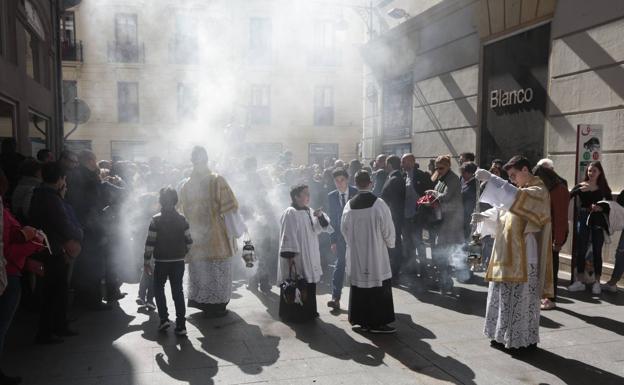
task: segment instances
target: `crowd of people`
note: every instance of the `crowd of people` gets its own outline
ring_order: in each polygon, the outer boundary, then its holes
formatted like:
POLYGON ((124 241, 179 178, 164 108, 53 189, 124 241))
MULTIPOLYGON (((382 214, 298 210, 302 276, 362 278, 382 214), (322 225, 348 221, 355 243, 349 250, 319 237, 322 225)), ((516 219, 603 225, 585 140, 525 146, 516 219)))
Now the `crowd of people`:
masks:
MULTIPOLYGON (((322 165, 294 166, 292 153, 286 151, 275 163, 259 168, 257 158, 211 160, 205 148, 194 146, 190 159, 173 164, 156 157, 144 162, 98 160, 93 152, 86 150, 76 153, 66 150, 56 156, 48 150, 41 150, 34 159, 17 153, 14 139, 7 139, 2 142, 0 185, 3 206, 0 278, 0 351, 19 303, 39 311, 40 320, 35 339, 37 344, 57 344, 77 334, 68 321, 67 306, 80 306, 90 311, 107 311, 126 294, 121 291, 122 282, 139 282, 138 306, 158 311, 161 332, 172 326, 165 299, 165 283, 169 279, 175 306, 175 335, 186 336, 186 305, 200 309, 208 317, 226 316, 238 264, 233 262, 241 240, 253 241, 259 262, 248 282, 248 289, 269 293, 274 284, 280 288, 279 316, 286 322, 304 322, 319 316, 316 298, 317 285, 323 282, 331 288, 331 300, 326 304, 333 312, 341 309, 343 286, 350 287, 348 310, 351 324, 371 333, 393 333, 394 309, 391 288, 403 275, 431 279, 444 292, 454 272, 452 256, 464 255, 477 244, 482 258, 471 269, 484 272, 489 288, 484 332, 496 347, 508 349, 530 348, 539 342, 539 312, 556 307, 559 254, 568 237, 568 209, 571 198, 578 201, 574 224, 576 273, 569 291, 584 291, 589 284, 595 296, 606 290, 615 292, 624 271, 624 236, 620 238, 612 278, 601 287, 602 249, 606 237, 624 226, 624 193, 615 201, 600 162, 590 163, 582 182, 570 189, 547 158, 534 167, 521 155, 506 161, 495 159, 487 169, 477 167, 474 153, 460 153, 455 173, 453 156, 445 155, 432 159, 422 171, 414 154, 380 155, 369 163, 328 159, 322 165), (187 289, 182 287, 186 273, 187 289)), ((0 384, 18 384, 20 379, 0 373, 0 384)))

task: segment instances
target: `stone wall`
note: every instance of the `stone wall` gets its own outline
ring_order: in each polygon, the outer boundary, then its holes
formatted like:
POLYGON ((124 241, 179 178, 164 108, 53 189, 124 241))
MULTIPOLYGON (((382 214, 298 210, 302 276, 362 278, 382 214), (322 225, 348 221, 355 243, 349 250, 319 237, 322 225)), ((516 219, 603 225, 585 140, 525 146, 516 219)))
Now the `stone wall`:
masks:
MULTIPOLYGON (((624 189, 624 173, 621 168, 624 163, 624 42, 624 3, 616 1, 588 2, 573 0, 559 3, 552 23, 552 44, 550 60, 550 82, 548 112, 546 128, 546 153, 554 160, 557 171, 572 184, 574 180, 576 141, 576 128, 578 124, 602 124, 603 128, 602 162, 612 190, 616 194, 624 189)), ((619 233, 612 236, 612 243, 605 245, 603 255, 605 262, 612 262, 619 237, 619 233)), ((564 250, 570 252, 571 246, 569 241, 564 250)))

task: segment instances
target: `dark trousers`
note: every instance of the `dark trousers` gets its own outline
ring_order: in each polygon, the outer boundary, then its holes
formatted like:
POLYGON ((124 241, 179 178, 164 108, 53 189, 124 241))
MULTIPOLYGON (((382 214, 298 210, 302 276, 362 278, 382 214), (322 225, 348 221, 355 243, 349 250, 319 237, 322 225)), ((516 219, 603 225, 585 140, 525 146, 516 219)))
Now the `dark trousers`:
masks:
POLYGON ((44 338, 49 336, 55 332, 61 331, 67 328, 67 321, 66 317, 67 311, 67 305, 68 283, 67 279, 68 267, 62 255, 55 255, 47 257, 44 262, 45 274, 43 279, 42 296, 42 301, 39 328, 39 336, 44 338))
POLYGON ((402 234, 402 223, 399 221, 393 221, 395 228, 395 248, 391 249, 388 249, 390 260, 392 274, 394 279, 398 278, 399 273, 403 262, 403 257, 402 234))
POLYGON ((619 281, 624 273, 624 232, 622 232, 616 251, 615 258, 615 264, 612 275, 611 281, 619 281))
POLYGON ((7 276, 8 284, 4 292, 0 297, 0 357, 3 351, 5 338, 20 300, 21 292, 21 277, 17 276, 11 276, 7 276))
POLYGON ((416 258, 421 262, 424 262, 426 258, 426 248, 423 239, 423 233, 424 227, 423 220, 417 216, 412 218, 405 218, 403 229, 402 228, 406 262, 409 263, 416 258))
POLYGON ((584 273, 586 261, 585 257, 589 247, 589 243, 591 240, 592 248, 592 252, 595 277, 601 276, 602 270, 602 250, 604 242, 604 233, 602 228, 595 226, 587 225, 588 210, 583 209, 580 213, 580 217, 577 226, 577 246, 576 265, 578 274, 584 273))
POLYGON ((154 293, 158 311, 161 321, 169 318, 164 289, 168 278, 170 282, 171 291, 175 306, 176 314, 176 323, 179 328, 185 325, 185 320, 186 308, 184 300, 183 287, 183 279, 185 267, 184 261, 168 262, 160 262, 156 261, 154 271, 154 293))
POLYGON ((339 235, 339 238, 336 243, 336 261, 335 268, 333 273, 332 282, 332 298, 335 299, 340 300, 344 282, 345 271, 346 265, 346 243, 343 237, 339 235))
POLYGON ((101 288, 102 279, 105 278, 105 250, 100 243, 102 236, 99 232, 86 230, 85 234, 85 238, 83 242, 83 248, 79 256, 75 261, 72 274, 72 287, 75 289, 77 301, 86 306, 94 306, 99 304, 102 299, 102 286, 101 288))
POLYGON ((557 297, 558 275, 559 269, 559 251, 552 250, 553 260, 553 279, 554 293, 554 297, 551 299, 556 301, 557 297))

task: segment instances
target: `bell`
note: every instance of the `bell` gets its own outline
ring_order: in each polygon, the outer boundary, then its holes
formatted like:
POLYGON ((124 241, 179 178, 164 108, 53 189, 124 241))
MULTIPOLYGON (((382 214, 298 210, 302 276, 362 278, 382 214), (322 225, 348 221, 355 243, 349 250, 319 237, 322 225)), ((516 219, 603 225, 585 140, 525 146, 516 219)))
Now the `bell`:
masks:
POLYGON ((255 249, 253 245, 251 240, 245 240, 244 245, 242 249, 242 259, 243 259, 245 263, 247 268, 251 268, 254 266, 254 262, 257 260, 255 256, 255 249))

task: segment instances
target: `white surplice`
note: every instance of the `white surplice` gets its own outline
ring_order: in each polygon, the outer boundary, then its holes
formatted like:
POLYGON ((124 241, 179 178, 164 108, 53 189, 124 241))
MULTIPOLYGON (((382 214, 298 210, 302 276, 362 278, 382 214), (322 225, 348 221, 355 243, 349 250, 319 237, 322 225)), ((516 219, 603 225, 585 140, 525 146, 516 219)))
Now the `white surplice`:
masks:
MULTIPOLYGON (((503 344, 507 348, 520 348, 539 343, 540 295, 538 273, 538 246, 535 233, 525 232, 524 236, 525 250, 527 261, 527 282, 489 282, 485 318, 484 333, 489 339, 503 344)), ((492 235, 496 242, 501 242, 503 238, 502 234, 506 220, 510 220, 508 216, 517 194, 518 189, 510 184, 499 181, 498 185, 488 183, 480 199, 481 202, 485 202, 495 207, 482 213, 486 218, 478 227, 482 234, 492 235)))
POLYGON ((351 202, 346 204, 342 217, 341 230, 347 244, 346 257, 346 277, 351 286, 366 288, 381 287, 383 281, 392 278, 388 249, 395 247, 395 232, 390 209, 382 199, 378 198, 371 207, 360 209, 351 209, 351 202))
MULTIPOLYGON (((308 208, 299 210, 293 207, 289 207, 284 212, 281 219, 280 244, 279 253, 286 252, 291 252, 295 253, 294 261, 297 275, 305 278, 308 283, 319 283, 322 274, 318 236, 321 232, 332 233, 333 229, 330 224, 325 228, 322 227, 317 217, 314 217, 312 209, 308 208)), ((294 272, 292 277, 290 276, 288 259, 279 257, 277 282, 282 282, 290 277, 295 279, 294 272)), ((329 223, 329 217, 323 213, 325 220, 329 223)))

